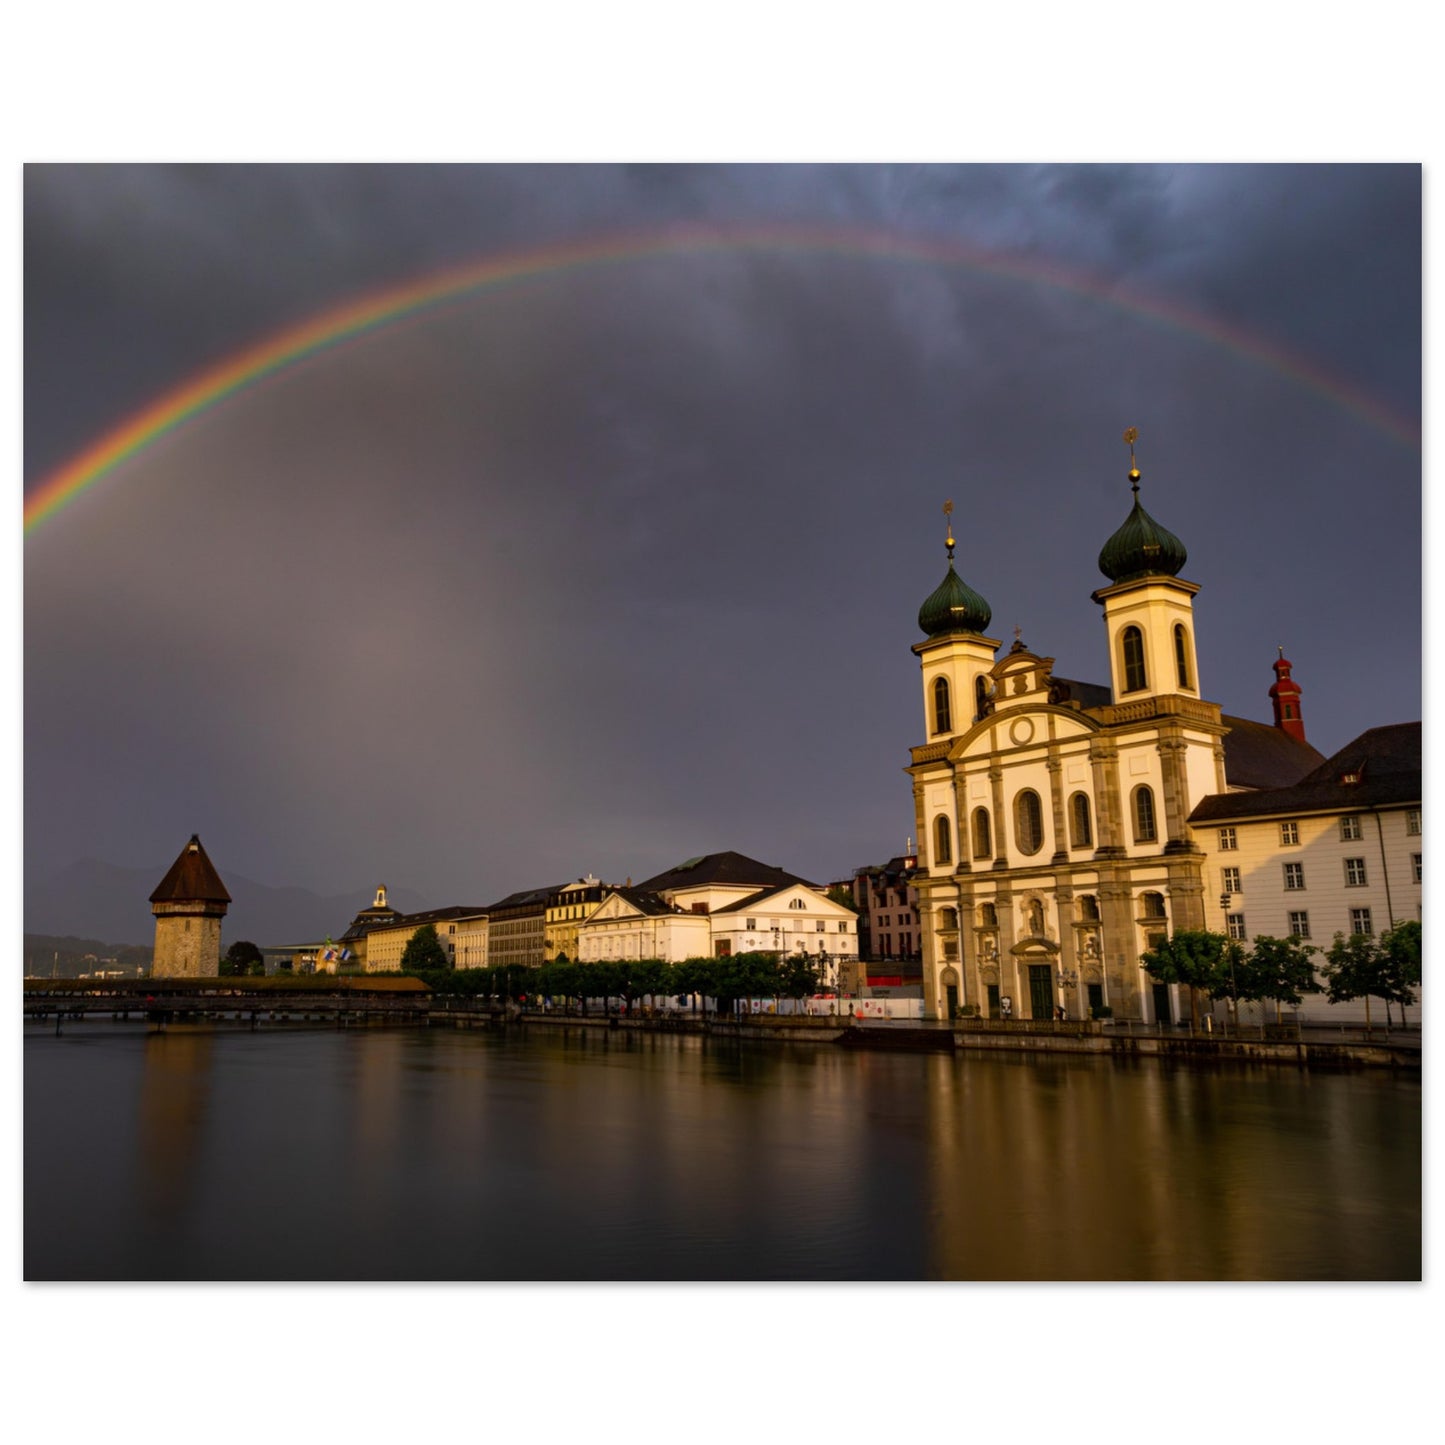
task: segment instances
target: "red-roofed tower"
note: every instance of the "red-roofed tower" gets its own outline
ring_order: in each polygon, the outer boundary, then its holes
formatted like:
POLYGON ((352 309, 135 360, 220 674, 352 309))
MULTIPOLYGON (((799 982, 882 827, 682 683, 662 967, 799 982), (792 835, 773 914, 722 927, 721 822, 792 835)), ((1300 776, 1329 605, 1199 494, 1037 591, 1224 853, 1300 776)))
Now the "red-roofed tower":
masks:
POLYGON ((1281 644, 1278 658, 1272 666, 1277 678, 1269 690, 1274 712, 1274 726, 1303 744, 1307 740, 1301 712, 1300 699, 1301 690, 1291 677, 1292 663, 1285 658, 1281 644))
POLYGON ((221 921, 232 899, 201 845, 198 836, 194 834, 150 897, 156 924, 152 977, 214 977, 219 976, 221 921))

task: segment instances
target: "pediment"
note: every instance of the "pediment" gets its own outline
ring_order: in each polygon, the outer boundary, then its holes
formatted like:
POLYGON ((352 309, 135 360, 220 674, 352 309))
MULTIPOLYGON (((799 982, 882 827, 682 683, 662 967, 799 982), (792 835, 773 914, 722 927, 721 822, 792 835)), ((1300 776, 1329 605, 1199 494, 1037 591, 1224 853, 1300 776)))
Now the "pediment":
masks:
POLYGON ((1017 956, 1057 956, 1060 952, 1060 946, 1055 940, 1041 936, 1030 936, 1021 939, 1010 948, 1010 954, 1017 956))
POLYGON ((954 742, 947 755, 949 761, 956 762, 967 758, 988 756, 996 751, 1032 747, 1089 736, 1101 730, 1099 724, 1076 709, 1041 702, 1000 708, 975 724, 954 742))

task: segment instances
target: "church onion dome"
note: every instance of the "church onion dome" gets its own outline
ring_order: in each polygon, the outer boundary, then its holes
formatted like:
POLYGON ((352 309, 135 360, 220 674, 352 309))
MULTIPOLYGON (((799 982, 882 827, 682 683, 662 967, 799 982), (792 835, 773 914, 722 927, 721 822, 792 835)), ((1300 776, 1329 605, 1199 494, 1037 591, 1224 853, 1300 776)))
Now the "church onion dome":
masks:
POLYGON ((1187 562, 1187 552, 1180 539, 1156 522, 1143 507, 1138 498, 1140 472, 1135 468, 1129 473, 1134 493, 1134 506, 1123 524, 1105 544, 1098 558, 1099 568, 1113 584, 1152 576, 1176 576, 1187 562))
POLYGON ((947 574, 940 586, 923 602, 918 615, 918 624, 929 638, 957 631, 982 633, 991 621, 991 609, 985 599, 963 582, 952 564, 952 549, 950 545, 950 560, 947 574))

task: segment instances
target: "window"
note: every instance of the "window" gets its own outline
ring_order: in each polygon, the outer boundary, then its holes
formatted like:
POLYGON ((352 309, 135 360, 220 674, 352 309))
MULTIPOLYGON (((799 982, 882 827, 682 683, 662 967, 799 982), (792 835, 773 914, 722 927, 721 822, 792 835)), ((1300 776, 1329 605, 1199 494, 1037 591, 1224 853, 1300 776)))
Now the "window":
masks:
POLYGON ((951 731, 951 714, 949 688, 946 678, 940 676, 935 680, 933 687, 934 733, 945 733, 951 731))
POLYGON ((942 865, 951 863, 951 824, 946 814, 940 814, 936 817, 934 826, 935 842, 935 864, 942 865))
POLYGON ((1092 846, 1092 833, 1090 808, 1088 796, 1082 792, 1075 792, 1070 801, 1071 846, 1075 848, 1086 848, 1092 846))
POLYGON ((1093 895, 1083 895, 1079 900, 1080 916, 1083 921, 1099 921, 1100 917, 1098 899, 1093 895))
POLYGON ((837 930, 840 934, 846 934, 848 931, 848 925, 847 921, 838 921, 837 930))
POLYGON ((1141 899, 1144 916, 1150 918, 1162 918, 1166 916, 1163 895, 1157 892, 1145 892, 1141 899))
POLYGON ((1227 915, 1227 928, 1228 936, 1231 940, 1242 941, 1246 939, 1245 915, 1239 913, 1232 913, 1227 915))
POLYGON ((1421 809, 1412 809, 1406 811, 1406 831, 1408 835, 1417 836, 1421 834, 1421 809))
POLYGON ((1143 690, 1147 685, 1142 635, 1137 627, 1131 626, 1124 629, 1121 638, 1125 687, 1125 692, 1143 690))
POLYGON ((973 856, 977 859, 985 859, 992 856, 990 819, 987 809, 980 807, 974 810, 972 819, 973 847, 973 856))
POLYGON ((945 907, 939 910, 939 928, 949 930, 956 930, 958 926, 958 914, 956 909, 951 907, 945 907))
POLYGON ((1221 871, 1221 887, 1222 891, 1232 894, 1242 893, 1240 868, 1236 867, 1223 867, 1221 871))
POLYGON ((1371 912, 1370 908, 1356 908, 1350 910, 1351 926, 1352 934, 1371 936, 1373 932, 1372 925, 1371 912))
POLYGON ((1307 911, 1290 911, 1289 916, 1290 935, 1297 938, 1306 939, 1310 937, 1309 919, 1307 911))
POLYGON ((980 719, 988 714, 988 687, 986 679, 981 674, 975 681, 976 719, 980 719))
POLYGON ((1176 624, 1173 631, 1177 677, 1179 687, 1187 689, 1191 687, 1188 660, 1188 642, 1186 630, 1182 624, 1176 624))
POLYGON ((1362 836, 1361 821, 1359 815, 1345 815, 1340 818, 1340 836, 1343 841, 1351 841, 1360 840, 1362 836))
POLYGON ((1284 863, 1283 868, 1285 890, 1302 890, 1305 886, 1303 865, 1299 863, 1284 863))
POLYGON ((1021 852, 1027 855, 1037 854, 1043 843, 1043 820, 1041 802, 1037 792, 1027 789, 1019 793, 1015 801, 1015 819, 1016 841, 1021 852))
POLYGON ((1219 829, 1219 851, 1236 851, 1238 846, 1236 829, 1232 827, 1227 827, 1219 829))
POLYGON ((1135 790, 1134 801, 1135 843, 1154 842, 1157 837, 1153 796, 1152 791, 1148 786, 1140 786, 1135 790))
POLYGON ((822 920, 818 920, 816 924, 816 932, 823 933, 826 931, 826 923, 822 920))
POLYGON ((745 925, 746 931, 756 931, 757 927, 757 919, 751 917, 746 919, 745 925))
POLYGON ((1280 823, 1280 842, 1282 846, 1299 846, 1298 821, 1288 821, 1280 823))
POLYGON ((795 910, 802 910, 806 908, 806 904, 804 900, 800 899, 792 899, 789 904, 789 908, 795 910))
POLYGON ((980 925, 989 928, 997 928, 997 920, 996 906, 992 903, 985 903, 980 905, 979 914, 980 925))
POLYGON ((1346 886, 1366 886, 1366 877, 1365 860, 1361 858, 1346 858, 1344 862, 1346 886))
POLYGON ((1413 881, 1417 883, 1422 883, 1422 856, 1419 852, 1411 855, 1412 861, 1413 881))

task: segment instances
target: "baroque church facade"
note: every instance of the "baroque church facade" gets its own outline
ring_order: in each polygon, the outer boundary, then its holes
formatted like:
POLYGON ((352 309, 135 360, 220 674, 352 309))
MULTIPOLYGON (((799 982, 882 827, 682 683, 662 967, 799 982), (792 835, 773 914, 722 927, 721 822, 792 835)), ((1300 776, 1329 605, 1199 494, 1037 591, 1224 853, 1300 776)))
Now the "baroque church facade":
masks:
POLYGON ((1305 740, 1295 689, 1286 728, 1226 716, 1199 689, 1192 606, 1199 586, 1179 576, 1188 556, 1182 543, 1141 505, 1130 432, 1133 509, 1098 557, 1107 584, 1092 594, 1104 613, 1110 660, 1109 688, 1056 677, 1053 661, 1017 641, 1000 657, 1001 642, 986 635, 992 610, 954 568, 955 541, 949 526, 947 575, 919 610, 919 657, 927 741, 911 750, 910 767, 919 851, 918 888, 924 947, 925 1013, 945 1019, 966 1011, 986 1017, 1042 1018, 1103 1016, 1173 1022, 1182 1000, 1144 974, 1139 959, 1156 937, 1182 929, 1219 928, 1218 907, 1189 818, 1202 799, 1234 790, 1288 788, 1325 761, 1305 740))

